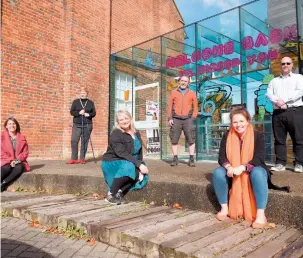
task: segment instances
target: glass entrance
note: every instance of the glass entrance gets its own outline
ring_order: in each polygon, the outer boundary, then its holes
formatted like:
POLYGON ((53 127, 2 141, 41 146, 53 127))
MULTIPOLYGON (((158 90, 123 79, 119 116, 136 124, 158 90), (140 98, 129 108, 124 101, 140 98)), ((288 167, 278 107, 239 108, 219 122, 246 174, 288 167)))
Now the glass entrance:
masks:
MULTIPOLYGON (((259 0, 189 25, 146 42, 111 55, 111 71, 112 77, 117 78, 117 74, 123 75, 134 78, 127 81, 131 83, 130 97, 131 110, 136 120, 136 125, 141 131, 148 146, 146 153, 155 157, 165 159, 172 157, 169 130, 167 123, 167 107, 169 95, 178 85, 178 78, 183 75, 190 75, 190 88, 196 92, 199 104, 199 116, 196 120, 196 148, 198 160, 217 160, 220 141, 229 126, 229 112, 232 105, 245 105, 251 114, 255 128, 265 134, 267 161, 272 161, 274 156, 271 122, 272 106, 265 96, 268 85, 271 79, 280 74, 280 59, 285 56, 289 56, 293 59, 296 72, 302 71, 302 27, 302 0, 288 0, 288 16, 283 15, 283 5, 273 1, 259 0), (150 153, 153 146, 154 153, 150 153)), ((183 134, 180 139, 180 157, 188 158, 188 149, 183 134)), ((119 98, 117 80, 111 80, 111 100, 119 98)), ((113 124, 113 111, 118 108, 111 102, 111 124, 113 124)), ((289 162, 291 162, 292 156, 290 151, 289 162)))

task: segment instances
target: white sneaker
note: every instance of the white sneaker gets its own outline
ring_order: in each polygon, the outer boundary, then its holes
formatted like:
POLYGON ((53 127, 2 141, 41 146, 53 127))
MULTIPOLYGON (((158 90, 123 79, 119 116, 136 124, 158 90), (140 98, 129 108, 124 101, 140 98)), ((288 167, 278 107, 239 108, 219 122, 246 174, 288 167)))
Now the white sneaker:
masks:
POLYGON ((299 164, 296 164, 294 168, 294 172, 301 173, 303 173, 303 166, 299 164))
POLYGON ((285 166, 284 166, 281 164, 277 164, 269 170, 274 171, 285 171, 285 166))

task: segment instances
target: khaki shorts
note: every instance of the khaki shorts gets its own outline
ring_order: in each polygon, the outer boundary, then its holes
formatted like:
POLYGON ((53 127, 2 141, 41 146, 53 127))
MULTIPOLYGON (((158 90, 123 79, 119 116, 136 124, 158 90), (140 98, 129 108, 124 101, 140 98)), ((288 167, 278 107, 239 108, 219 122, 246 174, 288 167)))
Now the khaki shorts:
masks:
POLYGON ((188 144, 191 145, 194 143, 195 143, 195 136, 196 134, 193 119, 191 118, 185 119, 181 119, 173 118, 173 124, 171 128, 170 129, 170 135, 171 143, 174 145, 178 144, 182 131, 184 132, 185 137, 188 144))

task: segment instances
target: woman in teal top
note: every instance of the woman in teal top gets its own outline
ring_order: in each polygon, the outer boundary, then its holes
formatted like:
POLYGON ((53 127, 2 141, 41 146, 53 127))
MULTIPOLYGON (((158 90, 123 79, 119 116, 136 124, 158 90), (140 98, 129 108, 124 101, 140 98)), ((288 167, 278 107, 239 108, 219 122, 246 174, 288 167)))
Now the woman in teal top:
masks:
POLYGON ((108 148, 106 152, 103 156, 101 167, 108 187, 109 194, 106 200, 111 203, 120 204, 124 195, 129 191, 142 189, 148 183, 148 169, 143 162, 142 141, 140 134, 135 128, 130 112, 119 110, 116 115, 116 120, 115 127, 110 135, 108 148))

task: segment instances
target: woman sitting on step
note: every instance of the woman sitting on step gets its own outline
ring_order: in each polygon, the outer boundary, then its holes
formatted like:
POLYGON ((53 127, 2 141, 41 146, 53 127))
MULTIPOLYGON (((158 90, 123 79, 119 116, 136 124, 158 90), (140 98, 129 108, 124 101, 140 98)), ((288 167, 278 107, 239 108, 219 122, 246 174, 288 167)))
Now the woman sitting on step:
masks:
POLYGON ((116 113, 115 122, 115 126, 110 135, 108 148, 102 159, 101 167, 104 174, 105 180, 108 186, 108 196, 105 201, 115 204, 120 204, 125 194, 129 191, 142 189, 148 183, 148 169, 143 162, 142 141, 140 134, 135 128, 131 115, 128 111, 121 110, 116 113))
POLYGON ((9 118, 5 121, 4 126, 5 130, 1 133, 1 192, 2 192, 25 171, 30 171, 30 167, 26 160, 29 154, 28 145, 26 140, 24 136, 20 131, 20 126, 17 120, 13 118, 9 118))
POLYGON ((216 195, 221 206, 221 211, 216 214, 217 220, 224 220, 228 218, 237 219, 243 218, 248 221, 252 222, 252 228, 264 228, 267 224, 267 220, 265 216, 265 210, 268 198, 268 188, 287 191, 290 190, 286 187, 277 187, 271 183, 271 175, 264 161, 265 153, 264 138, 263 134, 254 130, 251 124, 251 117, 247 110, 243 107, 235 107, 230 112, 230 119, 231 123, 230 130, 224 136, 221 142, 218 163, 221 165, 213 171, 213 182, 216 195))

